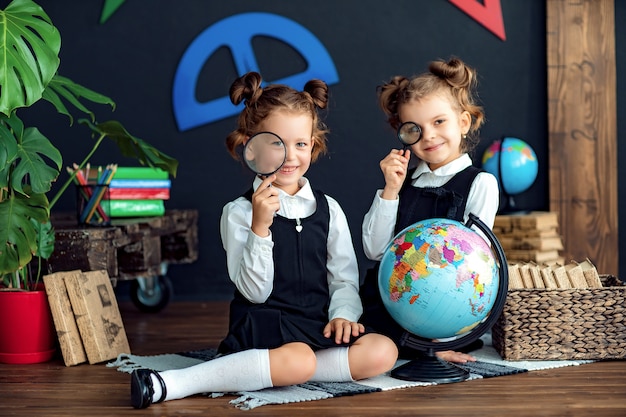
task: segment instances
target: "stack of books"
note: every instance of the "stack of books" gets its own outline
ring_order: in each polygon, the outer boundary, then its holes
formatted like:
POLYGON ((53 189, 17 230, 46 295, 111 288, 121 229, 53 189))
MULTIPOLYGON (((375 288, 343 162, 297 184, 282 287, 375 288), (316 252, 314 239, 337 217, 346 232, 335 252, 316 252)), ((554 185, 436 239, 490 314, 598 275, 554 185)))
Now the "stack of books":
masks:
POLYGON ((102 206, 107 215, 112 218, 127 217, 144 217, 163 216, 165 212, 164 200, 170 199, 171 182, 167 172, 158 168, 144 167, 126 167, 118 166, 110 182, 107 195, 108 201, 102 206))
POLYGON ((548 212, 535 211, 523 214, 501 215, 495 217, 493 231, 502 245, 508 261, 515 262, 529 262, 553 264, 558 263, 563 263, 563 258, 560 253, 563 249, 562 240, 558 232, 558 218, 556 212, 548 212))

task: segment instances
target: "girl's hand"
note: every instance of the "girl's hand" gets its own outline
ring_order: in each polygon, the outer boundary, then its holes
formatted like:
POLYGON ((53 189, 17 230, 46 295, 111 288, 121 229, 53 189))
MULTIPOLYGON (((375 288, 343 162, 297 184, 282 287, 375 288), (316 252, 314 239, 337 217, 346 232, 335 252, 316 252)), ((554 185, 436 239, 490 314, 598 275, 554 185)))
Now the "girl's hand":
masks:
POLYGON ((330 338, 333 333, 335 336, 335 343, 340 344, 349 342, 351 336, 357 337, 365 331, 363 324, 355 322, 352 322, 342 318, 335 318, 328 323, 323 330, 323 334, 326 338, 330 338))
POLYGON ((396 199, 406 177, 408 169, 408 165, 410 158, 410 150, 401 150, 393 149, 380 163, 380 167, 383 173, 386 183, 381 196, 383 199, 392 200, 396 199))
POLYGON ((468 354, 449 350, 447 351, 440 351, 436 352, 436 356, 446 361, 451 362, 458 363, 475 362, 476 358, 468 354))
POLYGON ((261 237, 266 237, 270 235, 269 228, 273 224, 274 215, 280 209, 279 195, 279 191, 270 184, 276 179, 276 175, 274 174, 264 179, 252 196, 252 221, 251 228, 254 233, 261 237))

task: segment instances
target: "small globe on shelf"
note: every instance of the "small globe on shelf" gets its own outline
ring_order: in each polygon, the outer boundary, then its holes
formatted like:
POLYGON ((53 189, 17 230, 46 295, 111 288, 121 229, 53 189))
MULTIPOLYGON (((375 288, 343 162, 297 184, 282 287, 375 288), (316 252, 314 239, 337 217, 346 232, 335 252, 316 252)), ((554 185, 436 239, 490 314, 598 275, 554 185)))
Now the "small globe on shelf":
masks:
POLYGON ((386 250, 381 261, 378 278, 379 290, 386 309, 392 317, 406 331, 401 345, 414 349, 419 354, 417 358, 393 370, 391 375, 400 379, 444 383, 461 381, 470 376, 468 372, 437 358, 436 351, 457 349, 478 339, 491 327, 502 311, 508 287, 508 272, 505 255, 499 242, 491 230, 472 213, 467 224, 447 219, 429 219, 415 223, 397 234, 386 250), (472 224, 476 226, 483 234, 471 229, 472 224))
POLYGON ((494 141, 485 151, 482 158, 482 166, 484 170, 492 174, 497 178, 501 191, 505 196, 505 211, 516 211, 515 201, 513 196, 525 192, 532 186, 536 179, 538 174, 538 159, 534 150, 529 144, 521 139, 513 137, 504 137, 503 139, 494 141))

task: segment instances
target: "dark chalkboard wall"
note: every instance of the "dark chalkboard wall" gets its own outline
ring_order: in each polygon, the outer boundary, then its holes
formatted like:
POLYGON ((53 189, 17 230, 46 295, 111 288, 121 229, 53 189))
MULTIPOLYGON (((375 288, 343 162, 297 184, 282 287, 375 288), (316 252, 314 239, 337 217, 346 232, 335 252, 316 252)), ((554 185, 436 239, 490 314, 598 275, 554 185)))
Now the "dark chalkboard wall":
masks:
MULTIPOLYGON (((331 103, 325 117, 330 129, 330 153, 312 166, 308 176, 314 185, 336 198, 347 212, 362 271, 370 265, 362 254, 360 239, 361 220, 383 178, 377 164, 396 142, 376 102, 376 86, 396 74, 411 75, 425 70, 429 60, 459 56, 479 71, 479 96, 488 120, 481 132, 482 141, 473 158, 477 166, 487 144, 506 135, 522 138, 536 150, 540 168, 538 179, 530 189, 516 198, 519 209, 548 210, 546 93, 545 6, 543 1, 500 0, 507 40, 500 39, 447 0, 375 1, 370 0, 266 1, 223 2, 198 0, 128 0, 103 24, 99 23, 103 2, 59 0, 40 1, 59 30, 63 38, 60 73, 114 99, 118 109, 98 108, 98 120, 119 119, 132 134, 146 140, 180 161, 179 173, 172 186, 172 197, 166 208, 199 208, 199 259, 195 264, 171 266, 170 271, 177 299, 210 299, 231 297, 232 287, 227 275, 218 227, 222 206, 249 187, 251 176, 226 153, 223 141, 236 122, 233 116, 184 131, 179 131, 171 104, 174 75, 185 50, 202 31, 230 16, 251 11, 273 13, 299 23, 322 42, 335 64, 339 80, 331 86, 331 103)), ((65 166, 81 160, 93 142, 85 126, 71 127, 48 106, 42 105, 23 115, 27 121, 38 126, 63 152, 65 166)), ((230 84, 238 75, 228 50, 220 48, 204 66, 198 80, 197 99, 203 101, 226 95, 230 84)), ((277 79, 302 70, 303 60, 282 42, 263 37, 253 43, 262 72, 269 79, 277 79)), ((105 145, 92 160, 92 164, 134 164, 123 159, 112 145, 105 145)), ((68 192, 54 210, 73 209, 73 196, 68 192)))

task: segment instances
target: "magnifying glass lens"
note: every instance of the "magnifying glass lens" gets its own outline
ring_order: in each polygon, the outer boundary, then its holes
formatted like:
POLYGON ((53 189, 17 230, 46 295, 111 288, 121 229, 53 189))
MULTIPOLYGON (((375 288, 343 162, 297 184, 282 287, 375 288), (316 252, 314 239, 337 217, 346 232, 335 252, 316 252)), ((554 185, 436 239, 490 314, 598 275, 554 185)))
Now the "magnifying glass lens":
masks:
POLYGON ((267 176, 277 172, 282 166, 286 159, 286 148, 281 138, 276 134, 269 132, 262 132, 252 136, 245 145, 243 152, 244 161, 250 169, 258 175, 267 176))
POLYGON ((420 126, 413 122, 404 122, 398 129, 397 134, 399 141, 405 145, 412 145, 416 143, 421 139, 422 131, 420 126))

